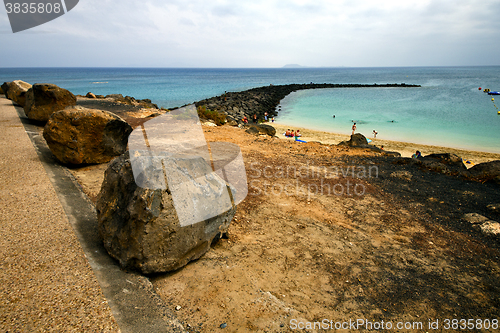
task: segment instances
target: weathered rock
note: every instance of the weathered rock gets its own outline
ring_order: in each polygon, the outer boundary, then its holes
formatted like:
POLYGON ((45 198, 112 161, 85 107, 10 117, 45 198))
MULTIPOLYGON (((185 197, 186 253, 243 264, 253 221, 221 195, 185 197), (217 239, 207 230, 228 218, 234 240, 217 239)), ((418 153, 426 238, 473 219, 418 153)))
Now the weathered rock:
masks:
POLYGON ((27 91, 31 88, 31 84, 25 82, 20 80, 16 80, 9 83, 8 88, 6 93, 6 97, 22 107, 24 107, 24 106, 26 102, 26 95, 27 91))
POLYGON ((483 181, 493 181, 500 184, 500 159, 495 161, 487 162, 474 165, 473 167, 468 170, 470 175, 475 178, 479 179, 483 181))
POLYGON ((0 85, 0 94, 4 94, 4 92, 2 88, 1 87, 0 85))
POLYGON ((109 94, 105 96, 105 98, 116 99, 124 99, 123 95, 121 94, 109 94))
POLYGON ((368 146, 368 142, 365 136, 359 133, 352 134, 349 141, 344 141, 338 144, 341 145, 345 145, 353 147, 366 147, 368 146))
POLYGON ((428 155, 418 160, 425 161, 430 160, 436 162, 441 163, 448 166, 452 169, 459 171, 466 171, 467 167, 465 166, 461 157, 457 155, 449 153, 443 153, 441 154, 432 154, 428 155))
POLYGON ((350 140, 346 141, 343 141, 338 144, 338 146, 346 146, 360 148, 364 148, 369 149, 374 152, 380 153, 381 155, 395 157, 401 157, 401 153, 397 152, 386 151, 373 145, 368 144, 368 141, 365 136, 359 133, 354 133, 356 134, 351 135, 350 140))
POLYGON ((105 174, 105 178, 97 202, 97 211, 100 235, 109 254, 118 261, 121 267, 139 271, 145 274, 175 270, 200 257, 208 251, 213 241, 226 232, 236 211, 228 196, 224 197, 223 192, 228 193, 226 183, 211 171, 211 167, 200 157, 162 160, 157 156, 148 161, 137 161, 137 156, 130 160, 129 151, 111 162, 105 174), (179 174, 175 181, 181 179, 180 183, 183 188, 183 193, 187 194, 187 200, 180 200, 180 206, 185 208, 179 210, 179 201, 173 202, 177 185, 169 180, 167 188, 148 189, 147 184, 155 183, 154 179, 161 180, 165 177, 162 164, 170 170, 176 170, 179 174), (220 214, 182 227, 179 217, 191 212, 213 208, 215 206, 220 214), (136 163, 142 163, 146 165, 144 174, 134 175, 136 163), (208 202, 207 197, 211 198, 208 202))
POLYGON ((245 127, 247 128, 246 132, 251 134, 258 135, 263 134, 267 135, 272 136, 272 137, 276 135, 276 130, 273 126, 264 124, 260 124, 258 125, 246 125, 245 127))
POLYGON ((9 85, 12 82, 5 82, 1 85, 1 89, 6 96, 7 92, 9 85))
POLYGON ((255 126, 250 126, 252 127, 248 127, 245 132, 251 134, 256 135, 260 135, 260 133, 259 129, 255 126))
POLYGON ((463 216, 463 219, 468 222, 474 225, 483 223, 489 220, 488 218, 484 216, 477 213, 468 213, 463 216))
POLYGON ((93 99, 97 98, 96 95, 91 92, 88 92, 85 97, 89 98, 93 98, 93 99))
POLYGON ((484 234, 492 236, 500 236, 500 223, 491 220, 486 217, 481 215, 477 213, 464 214, 463 219, 470 223, 475 227, 479 228, 484 234))
POLYGON ((64 109, 67 107, 76 105, 76 97, 69 91, 52 84, 35 84, 26 92, 26 102, 24 108, 24 112, 29 119, 46 122, 53 113, 64 109))
POLYGON ((126 151, 128 137, 132 130, 131 126, 119 117, 109 112, 105 111, 75 107, 56 112, 49 119, 43 131, 43 135, 51 151, 60 162, 67 164, 94 164, 105 163, 122 154, 126 151))
POLYGON ((215 122, 212 120, 208 120, 204 122, 203 121, 202 125, 210 127, 217 127, 217 123, 216 125, 215 122))
POLYGON ((496 203, 498 204, 489 204, 487 207, 487 209, 491 211, 491 212, 500 213, 500 203, 496 203))

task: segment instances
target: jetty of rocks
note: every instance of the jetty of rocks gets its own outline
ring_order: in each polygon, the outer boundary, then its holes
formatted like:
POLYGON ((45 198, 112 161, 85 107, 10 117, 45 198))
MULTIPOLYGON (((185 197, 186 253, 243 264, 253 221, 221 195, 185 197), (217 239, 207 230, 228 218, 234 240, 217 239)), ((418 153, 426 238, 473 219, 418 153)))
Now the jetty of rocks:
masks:
POLYGON ((417 85, 403 83, 385 84, 338 84, 324 83, 320 84, 312 83, 307 84, 272 85, 255 88, 239 92, 226 92, 225 94, 195 102, 196 107, 205 107, 209 110, 221 112, 227 115, 228 121, 234 121, 241 122, 242 118, 246 116, 250 120, 255 113, 259 119, 263 119, 266 112, 270 118, 277 115, 279 110, 277 110, 281 100, 294 91, 310 89, 341 88, 384 88, 393 87, 402 88, 422 87, 417 85))

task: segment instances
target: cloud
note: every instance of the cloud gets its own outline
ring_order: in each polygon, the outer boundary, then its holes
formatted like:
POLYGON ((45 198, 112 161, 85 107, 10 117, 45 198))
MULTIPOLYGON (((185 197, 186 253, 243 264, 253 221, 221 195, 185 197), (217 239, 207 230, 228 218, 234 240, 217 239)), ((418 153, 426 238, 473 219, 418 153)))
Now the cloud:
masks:
MULTIPOLYGON (((338 65, 357 66, 470 65, 480 64, 477 59, 486 56, 490 64, 498 64, 499 46, 487 37, 500 33, 499 6, 498 0, 469 1, 426 0, 388 1, 375 0, 351 1, 321 0, 255 0, 251 1, 205 0, 148 0, 143 2, 124 0, 119 2, 108 0, 82 0, 69 14, 31 31, 51 31, 56 32, 36 40, 25 35, 8 36, 2 33, 0 41, 12 50, 17 50, 22 43, 26 51, 48 54, 51 50, 41 50, 62 40, 67 45, 86 49, 78 55, 70 50, 58 50, 69 59, 73 55, 75 63, 115 65, 213 67, 279 67, 288 63, 298 63, 310 66, 334 66, 338 65)), ((9 30, 5 16, 0 22, 0 31, 9 30)))

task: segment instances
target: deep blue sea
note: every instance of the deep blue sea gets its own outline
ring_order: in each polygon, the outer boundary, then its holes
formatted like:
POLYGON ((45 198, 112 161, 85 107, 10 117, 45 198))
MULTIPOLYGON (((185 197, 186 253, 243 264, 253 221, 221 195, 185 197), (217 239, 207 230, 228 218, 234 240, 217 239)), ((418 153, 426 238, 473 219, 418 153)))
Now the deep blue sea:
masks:
POLYGON ((226 91, 239 91, 270 84, 311 83, 362 83, 373 84, 396 83, 421 84, 422 88, 359 88, 310 90, 294 92, 283 100, 277 122, 315 129, 347 134, 351 132, 352 121, 357 121, 357 131, 369 137, 374 129, 378 132, 378 138, 486 151, 500 153, 500 118, 494 97, 479 91, 479 87, 500 91, 500 66, 492 67, 416 67, 394 68, 324 68, 274 69, 192 69, 118 68, 0 68, 0 83, 20 79, 30 83, 53 83, 74 93, 84 95, 88 92, 105 95, 119 93, 141 99, 148 98, 160 106, 168 108, 184 105, 206 98, 222 94, 226 91))

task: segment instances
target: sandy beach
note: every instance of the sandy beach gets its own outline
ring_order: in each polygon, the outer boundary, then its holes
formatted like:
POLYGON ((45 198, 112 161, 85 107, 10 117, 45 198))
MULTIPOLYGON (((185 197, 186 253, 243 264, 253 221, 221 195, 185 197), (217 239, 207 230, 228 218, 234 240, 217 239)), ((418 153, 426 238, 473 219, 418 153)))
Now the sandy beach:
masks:
MULTIPOLYGON (((396 141, 386 140, 375 138, 371 134, 363 133, 367 138, 373 141, 369 143, 379 147, 383 146, 383 150, 399 152, 403 157, 411 157, 418 149, 423 156, 438 153, 450 153, 458 155, 465 161, 471 161, 471 164, 465 164, 469 167, 476 164, 500 159, 500 154, 494 153, 460 149, 438 146, 396 141)), ((287 129, 301 130, 302 140, 320 142, 324 144, 337 144, 343 141, 349 140, 350 135, 321 131, 304 128, 275 122, 269 124, 276 128, 277 135, 280 139, 293 140, 282 135, 287 129)))

